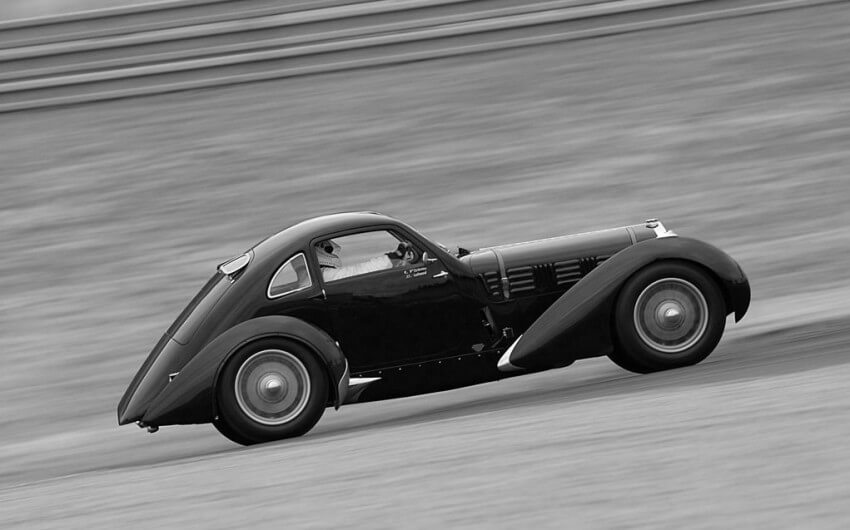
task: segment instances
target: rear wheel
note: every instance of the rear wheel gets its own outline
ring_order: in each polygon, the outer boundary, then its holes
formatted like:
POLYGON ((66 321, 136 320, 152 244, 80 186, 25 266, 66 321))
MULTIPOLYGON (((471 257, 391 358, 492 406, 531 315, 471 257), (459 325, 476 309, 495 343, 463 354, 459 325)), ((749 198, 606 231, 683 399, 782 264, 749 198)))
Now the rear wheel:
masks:
POLYGON ((240 350, 228 361, 223 370, 217 387, 218 417, 213 423, 222 434, 238 444, 247 445, 299 436, 310 430, 323 414, 328 398, 328 379, 323 367, 312 351, 295 341, 284 339, 264 339, 248 345, 240 350))
POLYGON ((725 326, 726 310, 724 299, 719 287, 712 277, 696 266, 680 262, 661 262, 647 267, 637 273, 625 283, 617 302, 615 314, 616 347, 610 357, 618 365, 633 372, 646 373, 696 364, 701 361, 713 351, 720 339, 725 326))

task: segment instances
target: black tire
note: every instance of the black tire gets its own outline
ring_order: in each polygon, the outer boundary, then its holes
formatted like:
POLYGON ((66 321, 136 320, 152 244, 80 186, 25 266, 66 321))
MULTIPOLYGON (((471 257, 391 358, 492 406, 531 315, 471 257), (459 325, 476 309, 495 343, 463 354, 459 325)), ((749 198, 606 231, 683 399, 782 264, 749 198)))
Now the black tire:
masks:
POLYGON ((274 338, 258 340, 242 348, 229 359, 220 376, 216 390, 218 417, 213 423, 220 433, 238 444, 249 445, 300 436, 306 433, 318 422, 326 407, 328 399, 328 378, 322 363, 311 350, 299 343, 291 340, 274 338))
POLYGON ((217 430, 228 439, 238 444, 247 446, 255 443, 250 440, 241 436, 230 428, 228 424, 224 423, 221 419, 214 419, 212 423, 217 430))
POLYGON ((644 366, 636 362, 624 352, 624 348, 618 344, 616 344, 612 352, 608 354, 609 359, 621 368, 631 372, 642 374, 653 372, 644 366))
POLYGON ((624 285, 617 300, 614 315, 615 347, 609 358, 623 368, 636 373, 648 373, 697 364, 708 356, 716 347, 723 333, 727 313, 724 299, 719 286, 711 276, 698 266, 679 261, 665 261, 648 266, 634 274, 624 285))

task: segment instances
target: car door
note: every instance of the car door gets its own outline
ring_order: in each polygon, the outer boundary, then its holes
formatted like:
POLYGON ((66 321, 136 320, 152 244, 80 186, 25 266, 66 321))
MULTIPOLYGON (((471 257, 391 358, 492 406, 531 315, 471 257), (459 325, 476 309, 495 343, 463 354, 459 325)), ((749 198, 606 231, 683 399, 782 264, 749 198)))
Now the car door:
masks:
POLYGON ((332 322, 333 334, 350 363, 352 372, 402 365, 413 362, 443 358, 470 352, 473 344, 480 339, 481 327, 478 309, 474 301, 463 296, 451 275, 439 260, 427 257, 422 246, 400 230, 368 230, 332 239, 339 248, 340 268, 351 267, 351 276, 325 270, 321 279, 332 322), (357 266, 359 262, 381 262, 380 257, 395 250, 399 243, 407 243, 412 247, 409 262, 399 262, 377 270, 357 266))

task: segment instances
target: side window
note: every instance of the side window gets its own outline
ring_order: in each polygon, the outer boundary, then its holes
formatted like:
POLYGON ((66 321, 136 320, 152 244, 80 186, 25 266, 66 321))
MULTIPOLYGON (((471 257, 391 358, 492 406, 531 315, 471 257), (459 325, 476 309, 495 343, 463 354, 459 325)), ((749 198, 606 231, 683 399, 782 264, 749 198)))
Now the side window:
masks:
POLYGON ((300 253, 288 260, 280 267, 273 277, 268 287, 267 294, 268 298, 277 298, 289 293, 310 287, 312 283, 304 254, 300 253))
POLYGON ((387 269, 408 265, 412 263, 409 259, 405 260, 404 252, 400 252, 400 245, 406 244, 393 234, 385 230, 377 230, 329 239, 318 242, 315 246, 315 250, 318 262, 322 271, 323 279, 327 282, 387 269))

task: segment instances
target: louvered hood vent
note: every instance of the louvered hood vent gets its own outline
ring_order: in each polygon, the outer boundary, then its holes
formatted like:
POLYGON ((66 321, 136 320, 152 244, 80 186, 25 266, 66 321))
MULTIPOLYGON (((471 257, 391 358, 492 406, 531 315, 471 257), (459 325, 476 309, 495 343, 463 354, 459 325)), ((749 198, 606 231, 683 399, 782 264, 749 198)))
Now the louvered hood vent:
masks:
POLYGON ((502 296, 500 279, 498 271, 490 271, 479 275, 483 282, 488 293, 494 297, 498 297, 502 296))
MULTIPOLYGON (((507 270, 507 274, 510 297, 521 296, 533 293, 544 293, 569 288, 610 256, 599 256, 582 258, 543 264, 514 267, 507 270)), ((480 275, 489 294, 495 297, 503 297, 501 282, 498 271, 490 271, 480 275)))

